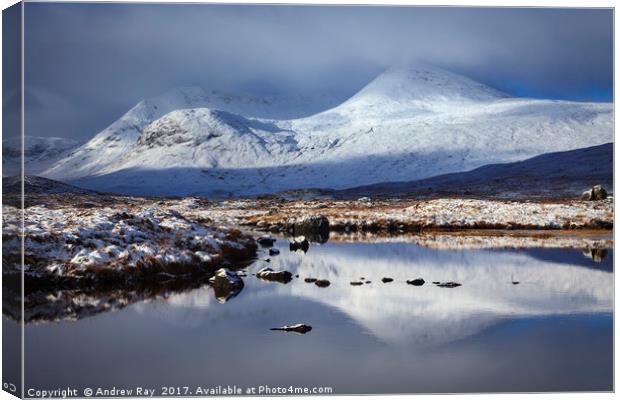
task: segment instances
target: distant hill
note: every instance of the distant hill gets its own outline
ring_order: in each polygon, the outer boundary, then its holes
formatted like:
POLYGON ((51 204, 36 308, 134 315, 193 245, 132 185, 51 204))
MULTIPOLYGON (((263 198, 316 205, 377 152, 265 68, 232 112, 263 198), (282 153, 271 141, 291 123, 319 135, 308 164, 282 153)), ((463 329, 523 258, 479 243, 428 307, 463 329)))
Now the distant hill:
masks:
POLYGON ((335 192, 339 196, 349 197, 368 196, 435 196, 442 195, 475 196, 489 196, 509 198, 534 197, 577 197, 585 190, 596 184, 602 184, 609 192, 613 192, 613 142, 601 145, 569 151, 548 153, 518 162, 486 165, 469 171, 442 175, 416 181, 383 183, 357 187, 335 192))
MULTIPOLYGON (((71 151, 82 144, 72 139, 56 137, 48 137, 26 136, 23 143, 24 147, 23 151, 25 170, 28 175, 38 174, 48 168, 60 159, 71 155, 71 151)), ((2 144, 2 172, 3 176, 8 176, 19 175, 22 163, 22 137, 16 137, 8 139, 3 139, 2 144)))
MULTIPOLYGON (((97 194, 97 192, 80 188, 57 181, 41 177, 26 175, 24 178, 24 190, 26 195, 57 194, 67 193, 89 195, 97 194)), ((19 176, 2 177, 2 183, 3 195, 17 195, 21 194, 21 177, 19 176)))

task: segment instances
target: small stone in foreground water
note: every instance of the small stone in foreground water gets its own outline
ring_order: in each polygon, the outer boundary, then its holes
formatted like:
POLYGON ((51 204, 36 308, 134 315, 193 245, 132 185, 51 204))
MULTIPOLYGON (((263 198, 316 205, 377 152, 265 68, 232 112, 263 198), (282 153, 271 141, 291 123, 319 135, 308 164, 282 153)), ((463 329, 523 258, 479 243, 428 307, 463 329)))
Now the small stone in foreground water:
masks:
POLYGON ((384 277, 382 280, 383 283, 388 283, 393 281, 393 279, 388 277, 384 277))
POLYGON ((324 288, 330 286, 330 281, 326 280, 316 280, 315 283, 316 286, 324 288))
POLYGON ((420 286, 424 285, 425 282, 424 279, 420 278, 416 278, 418 279, 408 280, 407 279, 407 284, 416 286, 420 286))
POLYGON ((443 282, 445 283, 441 283, 437 284, 438 287, 447 288, 453 288, 461 286, 461 284, 460 283, 452 282, 443 282))
POLYGON ((308 325, 302 324, 296 324, 296 325, 277 327, 279 328, 271 328, 272 331, 278 331, 293 332, 301 334, 304 334, 312 330, 312 327, 308 325))
POLYGON ((306 278, 303 280, 307 283, 313 283, 317 281, 317 279, 315 278, 306 278))
POLYGON ((349 285, 354 286, 359 286, 363 285, 363 282, 353 281, 349 283, 351 284, 349 285))

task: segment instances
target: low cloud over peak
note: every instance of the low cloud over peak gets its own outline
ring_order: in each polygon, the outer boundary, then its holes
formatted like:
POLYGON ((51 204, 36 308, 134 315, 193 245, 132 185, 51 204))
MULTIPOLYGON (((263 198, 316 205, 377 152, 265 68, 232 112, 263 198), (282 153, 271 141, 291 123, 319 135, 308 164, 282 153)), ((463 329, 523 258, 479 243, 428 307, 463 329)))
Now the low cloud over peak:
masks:
POLYGON ((153 4, 111 4, 27 3, 26 8, 26 76, 27 92, 47 95, 26 98, 27 106, 33 106, 27 117, 27 134, 88 138, 114 120, 141 99, 153 96, 176 86, 193 85, 235 93, 246 92, 256 95, 327 92, 343 99, 353 94, 389 66, 422 61, 461 73, 512 95, 599 101, 611 101, 613 69, 612 57, 613 17, 611 10, 595 9, 385 7, 333 6, 292 6, 153 4), (62 115, 45 111, 62 106, 62 115), (39 104, 47 98, 52 104, 39 104))

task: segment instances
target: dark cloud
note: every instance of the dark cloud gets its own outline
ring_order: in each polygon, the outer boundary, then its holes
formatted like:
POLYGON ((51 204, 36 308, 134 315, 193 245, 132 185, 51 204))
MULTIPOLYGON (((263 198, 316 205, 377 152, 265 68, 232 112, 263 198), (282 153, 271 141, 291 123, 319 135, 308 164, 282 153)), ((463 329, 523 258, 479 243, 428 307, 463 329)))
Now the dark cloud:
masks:
POLYGON ((586 100, 611 100, 613 67, 612 59, 613 15, 610 9, 477 8, 313 6, 253 6, 207 5, 26 3, 26 35, 27 134, 88 138, 115 119, 140 99, 158 94, 174 86, 192 85, 236 91, 249 91, 255 94, 327 91, 345 98, 389 65, 421 60, 461 72, 498 88, 518 95, 586 100))

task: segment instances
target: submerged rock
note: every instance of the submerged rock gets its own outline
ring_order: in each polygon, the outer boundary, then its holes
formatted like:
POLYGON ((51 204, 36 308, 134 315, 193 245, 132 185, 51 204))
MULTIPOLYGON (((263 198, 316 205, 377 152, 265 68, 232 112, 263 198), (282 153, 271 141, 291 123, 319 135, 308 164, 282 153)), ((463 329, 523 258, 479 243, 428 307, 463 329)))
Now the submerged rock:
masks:
POLYGON ((317 280, 314 282, 316 286, 324 288, 330 286, 330 281, 328 280, 317 280))
POLYGON ((437 285, 438 287, 447 288, 453 288, 461 286, 462 284, 454 282, 444 282, 442 283, 438 283, 437 285))
POLYGON ((294 324, 296 325, 284 326, 275 328, 271 328, 272 331, 276 331, 293 332, 301 334, 304 334, 312 330, 312 327, 308 325, 302 324, 294 324))
POLYGON ((261 246, 266 247, 272 247, 276 241, 276 239, 270 236, 262 236, 258 238, 257 241, 261 246))
POLYGON ((274 256, 280 254, 280 251, 277 249, 272 248, 270 249, 269 250, 269 254, 270 256, 274 256))
POLYGON ((286 284, 292 280, 292 273, 288 271, 275 271, 270 268, 266 267, 259 270, 256 274, 257 277, 262 280, 278 282, 286 284))
POLYGON ((303 280, 307 283, 313 283, 317 281, 317 279, 315 278, 306 278, 303 280))
POLYGON ((424 279, 420 278, 416 278, 418 279, 408 280, 407 279, 407 284, 416 286, 420 286, 424 285, 425 282, 424 279))
POLYGON ((224 303, 239 293, 243 289, 244 285, 243 280, 235 272, 225 268, 221 268, 216 271, 214 276, 208 279, 214 290, 217 301, 221 303, 224 303))
POLYGON ((350 282, 350 285, 353 286, 360 286, 364 284, 365 283, 357 281, 354 281, 350 282))
POLYGON ((385 283, 393 282, 393 278, 385 277, 383 279, 382 277, 382 282, 385 283))
POLYGON ((600 185, 596 185, 591 188, 591 189, 586 191, 582 193, 581 199, 583 200, 590 201, 595 201, 602 200, 606 199, 608 195, 606 190, 600 185))

